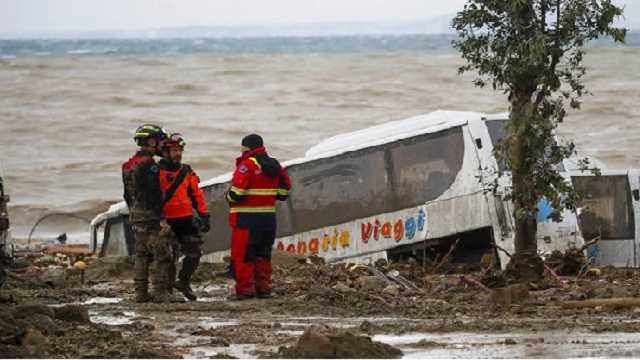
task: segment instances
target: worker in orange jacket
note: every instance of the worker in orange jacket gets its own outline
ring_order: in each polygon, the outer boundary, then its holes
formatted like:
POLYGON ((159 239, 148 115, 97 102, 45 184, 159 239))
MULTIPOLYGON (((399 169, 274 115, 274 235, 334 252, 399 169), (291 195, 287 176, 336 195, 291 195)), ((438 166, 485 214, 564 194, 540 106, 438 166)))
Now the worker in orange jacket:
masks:
POLYGON ((231 255, 235 268, 236 289, 235 300, 257 297, 270 297, 273 291, 271 282, 272 270, 271 258, 273 245, 275 241, 277 224, 276 219, 276 200, 285 201, 291 193, 291 185, 289 176, 277 160, 268 156, 261 137, 255 134, 250 134, 242 140, 242 155, 236 161, 237 166, 227 196, 230 208, 230 224, 233 228, 232 232, 231 255))
POLYGON ((195 301, 197 298, 190 286, 191 277, 197 269, 202 255, 202 246, 204 242, 203 232, 208 232, 210 228, 210 211, 205 201, 203 192, 199 187, 199 179, 195 171, 187 164, 182 163, 182 157, 186 143, 183 136, 178 133, 171 133, 163 145, 162 158, 158 163, 160 170, 160 184, 164 194, 164 210, 167 221, 171 228, 176 246, 185 257, 176 283, 176 271, 174 262, 169 275, 173 287, 180 291, 189 301, 195 301))

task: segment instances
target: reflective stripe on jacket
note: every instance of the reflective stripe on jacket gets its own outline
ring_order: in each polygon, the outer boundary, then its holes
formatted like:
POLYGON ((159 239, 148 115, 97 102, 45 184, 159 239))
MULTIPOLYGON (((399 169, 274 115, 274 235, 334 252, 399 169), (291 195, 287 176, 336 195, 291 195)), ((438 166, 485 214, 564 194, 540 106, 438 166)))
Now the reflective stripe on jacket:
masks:
POLYGON ((247 152, 237 159, 236 163, 237 167, 234 173, 230 188, 226 196, 230 207, 230 226, 256 230, 275 230, 277 226, 275 213, 276 209, 276 200, 286 201, 291 192, 290 178, 277 160, 268 156, 264 146, 247 152))

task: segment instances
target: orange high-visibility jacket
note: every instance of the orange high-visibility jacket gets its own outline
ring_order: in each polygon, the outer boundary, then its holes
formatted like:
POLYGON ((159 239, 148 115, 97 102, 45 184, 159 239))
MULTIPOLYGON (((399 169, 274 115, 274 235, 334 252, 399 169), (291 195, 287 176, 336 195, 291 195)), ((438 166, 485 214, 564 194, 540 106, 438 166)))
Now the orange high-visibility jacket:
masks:
POLYGON ((172 219, 193 216, 193 208, 199 213, 209 213, 209 208, 205 201, 203 191, 198 187, 199 179, 195 171, 187 164, 175 164, 163 158, 158 164, 160 168, 160 184, 165 196, 164 211, 167 219, 172 219))

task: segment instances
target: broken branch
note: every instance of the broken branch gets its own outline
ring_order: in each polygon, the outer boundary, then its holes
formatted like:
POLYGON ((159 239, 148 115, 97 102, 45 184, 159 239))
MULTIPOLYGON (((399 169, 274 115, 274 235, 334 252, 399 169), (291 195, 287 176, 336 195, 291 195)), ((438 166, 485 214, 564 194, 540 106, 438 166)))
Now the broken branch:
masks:
POLYGON ((585 244, 580 248, 580 252, 581 252, 587 249, 588 247, 597 243, 601 240, 600 236, 598 236, 585 244))
POLYGON ((610 299, 598 299, 582 301, 567 301, 562 303, 562 308, 568 309, 572 309, 593 308, 600 306, 610 305, 622 308, 631 308, 640 307, 640 298, 612 298, 610 299))

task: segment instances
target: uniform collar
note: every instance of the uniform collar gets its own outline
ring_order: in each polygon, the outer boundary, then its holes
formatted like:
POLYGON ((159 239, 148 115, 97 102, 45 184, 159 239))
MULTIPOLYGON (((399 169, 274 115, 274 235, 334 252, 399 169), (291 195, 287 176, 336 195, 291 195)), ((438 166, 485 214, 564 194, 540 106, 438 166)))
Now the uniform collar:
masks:
POLYGON ((236 165, 238 165, 245 160, 253 156, 260 154, 266 154, 266 148, 264 147, 259 147, 257 148, 246 152, 236 159, 236 165))
POLYGON ((153 156, 149 151, 145 150, 138 150, 135 155, 138 156, 143 156, 153 158, 153 156))
POLYGON ((167 159, 163 158, 161 160, 160 158, 159 164, 165 169, 171 171, 176 171, 180 169, 182 165, 182 163, 176 163, 167 159))

